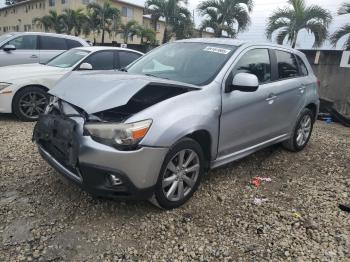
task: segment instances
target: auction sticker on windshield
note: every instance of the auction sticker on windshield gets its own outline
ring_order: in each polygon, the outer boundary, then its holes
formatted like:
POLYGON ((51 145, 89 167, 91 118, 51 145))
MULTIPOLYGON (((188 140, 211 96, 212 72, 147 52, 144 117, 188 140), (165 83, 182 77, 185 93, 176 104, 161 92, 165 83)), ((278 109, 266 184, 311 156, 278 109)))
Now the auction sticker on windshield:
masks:
POLYGON ((207 47, 203 49, 205 51, 217 53, 224 54, 224 55, 228 54, 231 50, 223 48, 215 47, 207 46, 207 47))

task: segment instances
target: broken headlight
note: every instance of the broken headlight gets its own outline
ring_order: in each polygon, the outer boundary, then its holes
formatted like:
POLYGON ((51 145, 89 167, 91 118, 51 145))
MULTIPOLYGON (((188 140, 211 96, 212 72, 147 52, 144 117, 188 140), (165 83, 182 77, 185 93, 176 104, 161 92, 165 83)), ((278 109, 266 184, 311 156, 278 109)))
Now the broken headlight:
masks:
POLYGON ((135 149, 138 144, 143 138, 147 133, 152 123, 152 120, 145 120, 140 122, 130 123, 91 123, 85 124, 85 129, 92 138, 97 141, 104 144, 109 145, 121 150, 130 150, 135 149))

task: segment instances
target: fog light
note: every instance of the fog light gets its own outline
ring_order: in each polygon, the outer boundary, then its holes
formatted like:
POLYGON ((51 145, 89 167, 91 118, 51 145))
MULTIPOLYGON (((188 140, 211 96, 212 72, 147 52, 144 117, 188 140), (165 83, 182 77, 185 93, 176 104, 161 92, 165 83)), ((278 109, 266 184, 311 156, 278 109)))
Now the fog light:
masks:
POLYGON ((121 179, 116 176, 112 174, 110 174, 109 177, 110 181, 113 186, 117 186, 122 184, 123 183, 121 179))

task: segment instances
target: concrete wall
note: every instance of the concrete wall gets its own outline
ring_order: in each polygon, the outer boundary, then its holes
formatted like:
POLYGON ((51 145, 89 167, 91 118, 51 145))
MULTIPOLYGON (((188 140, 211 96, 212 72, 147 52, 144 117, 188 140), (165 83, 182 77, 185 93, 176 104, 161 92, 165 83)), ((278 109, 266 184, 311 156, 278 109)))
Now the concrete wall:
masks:
POLYGON ((319 91, 320 97, 329 99, 334 101, 337 110, 346 115, 350 116, 350 51, 339 51, 331 50, 327 51, 305 50, 300 50, 305 53, 309 61, 312 66, 315 73, 321 82, 321 87, 319 91))

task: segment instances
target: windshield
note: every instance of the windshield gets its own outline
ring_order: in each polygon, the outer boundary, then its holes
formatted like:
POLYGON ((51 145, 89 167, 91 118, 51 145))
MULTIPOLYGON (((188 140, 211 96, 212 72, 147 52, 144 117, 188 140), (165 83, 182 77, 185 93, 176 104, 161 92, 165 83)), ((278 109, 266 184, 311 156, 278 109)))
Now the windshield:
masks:
POLYGON ((12 34, 6 34, 1 36, 0 37, 0 43, 1 43, 6 40, 13 36, 12 34))
POLYGON ((87 56, 90 52, 88 51, 76 49, 71 49, 57 56, 48 62, 47 65, 50 66, 58 67, 63 68, 68 68, 73 66, 82 59, 87 56))
POLYGON ((156 49, 129 66, 126 70, 131 73, 149 75, 161 78, 164 78, 196 85, 204 85, 209 83, 214 78, 237 47, 229 45, 223 45, 203 43, 185 43, 177 42, 168 44, 156 49))

